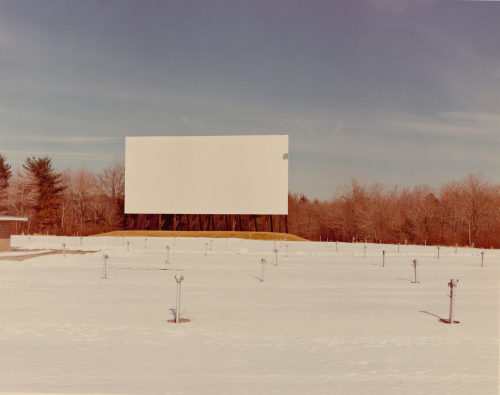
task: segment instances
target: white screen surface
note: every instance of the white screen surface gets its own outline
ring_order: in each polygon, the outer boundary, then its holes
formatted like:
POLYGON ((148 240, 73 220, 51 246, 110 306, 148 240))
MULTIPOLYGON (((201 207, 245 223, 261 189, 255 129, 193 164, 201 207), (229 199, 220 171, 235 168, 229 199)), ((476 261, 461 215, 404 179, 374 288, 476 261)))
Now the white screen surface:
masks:
POLYGON ((125 146, 125 212, 148 214, 156 213, 169 214, 288 214, 288 135, 252 135, 250 136, 182 136, 126 137, 125 146))

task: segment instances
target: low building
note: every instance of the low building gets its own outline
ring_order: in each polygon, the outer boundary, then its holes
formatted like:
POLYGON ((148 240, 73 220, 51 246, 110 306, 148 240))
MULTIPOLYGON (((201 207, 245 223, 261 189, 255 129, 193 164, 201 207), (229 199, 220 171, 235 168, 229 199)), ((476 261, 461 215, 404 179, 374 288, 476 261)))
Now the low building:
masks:
POLYGON ((12 231, 12 223, 15 221, 23 221, 24 223, 28 219, 24 217, 0 216, 0 251, 10 251, 10 242, 12 231))

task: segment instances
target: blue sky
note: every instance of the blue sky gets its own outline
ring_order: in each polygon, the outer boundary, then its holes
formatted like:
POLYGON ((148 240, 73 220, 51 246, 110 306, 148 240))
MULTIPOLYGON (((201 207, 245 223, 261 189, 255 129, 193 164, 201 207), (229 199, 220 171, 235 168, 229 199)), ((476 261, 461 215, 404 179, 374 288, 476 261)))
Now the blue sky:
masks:
POLYGON ((0 150, 14 167, 19 167, 28 156, 50 155, 57 169, 85 167, 97 171, 124 157, 124 136, 173 135, 290 134, 289 190, 319 199, 329 199, 351 176, 391 186, 435 185, 473 173, 480 173, 492 182, 500 182, 500 1, 372 0, 368 1, 188 0, 97 0, 0 0, 0 150))

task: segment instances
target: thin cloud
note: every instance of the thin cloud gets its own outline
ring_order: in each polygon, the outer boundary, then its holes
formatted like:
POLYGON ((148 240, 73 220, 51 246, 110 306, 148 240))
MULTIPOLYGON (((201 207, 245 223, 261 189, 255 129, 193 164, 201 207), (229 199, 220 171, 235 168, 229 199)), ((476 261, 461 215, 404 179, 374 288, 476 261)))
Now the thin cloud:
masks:
POLYGON ((7 150, 2 152, 7 156, 20 157, 24 158, 34 156, 49 156, 56 160, 60 157, 65 157, 85 159, 102 160, 111 160, 117 156, 110 153, 82 152, 76 151, 62 151, 46 150, 48 151, 40 150, 36 151, 16 150, 7 150))
POLYGON ((438 114, 434 117, 417 116, 412 114, 394 113, 388 113, 384 115, 385 120, 381 121, 386 125, 391 127, 391 129, 398 130, 402 133, 409 133, 423 135, 431 135, 435 137, 444 136, 453 136, 457 137, 461 136, 490 137, 494 138, 498 136, 500 121, 500 115, 491 113, 455 112, 445 112, 438 114))
POLYGON ((16 142, 27 141, 31 142, 44 143, 82 143, 91 144, 108 142, 122 140, 124 137, 110 136, 66 136, 44 135, 22 135, 18 136, 14 134, 11 134, 4 137, 2 137, 2 141, 9 142, 16 142))
POLYGON ((407 13, 412 12, 418 9, 428 8, 435 4, 438 0, 372 0, 367 3, 371 5, 379 12, 403 13, 407 13))

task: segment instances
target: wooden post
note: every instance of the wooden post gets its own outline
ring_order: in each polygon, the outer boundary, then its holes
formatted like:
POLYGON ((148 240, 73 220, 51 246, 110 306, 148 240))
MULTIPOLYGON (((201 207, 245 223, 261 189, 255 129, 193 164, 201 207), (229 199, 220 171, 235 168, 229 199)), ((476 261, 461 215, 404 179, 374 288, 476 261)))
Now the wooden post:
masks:
POLYGON ((288 228, 287 214, 286 216, 285 214, 285 221, 286 231, 287 235, 289 233, 288 228))
POLYGON ((161 230, 161 214, 158 214, 158 230, 161 230))
POLYGON ((188 231, 191 231, 191 226, 190 215, 188 214, 186 214, 187 221, 188 227, 188 231))
POLYGON ((242 228, 241 215, 238 215, 239 221, 239 230, 242 231, 242 228))
POLYGON ((173 223, 174 231, 178 230, 177 229, 177 217, 175 213, 173 216, 173 223))
POLYGON ((258 216, 254 216, 253 220, 254 218, 254 224, 255 230, 257 233, 258 229, 257 226, 257 222, 256 217, 258 216))
POLYGON ((202 231, 202 221, 201 214, 198 214, 199 226, 199 231, 202 231))
POLYGON ((270 231, 273 232, 274 232, 273 227, 273 220, 272 215, 269 215, 270 225, 270 231))
POLYGON ((215 231, 214 222, 214 216, 212 213, 211 217, 211 221, 212 231, 215 231))
POLYGON ((228 231, 228 226, 227 215, 224 215, 225 225, 225 231, 228 231))

